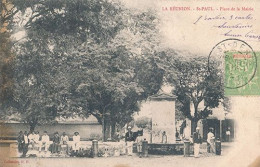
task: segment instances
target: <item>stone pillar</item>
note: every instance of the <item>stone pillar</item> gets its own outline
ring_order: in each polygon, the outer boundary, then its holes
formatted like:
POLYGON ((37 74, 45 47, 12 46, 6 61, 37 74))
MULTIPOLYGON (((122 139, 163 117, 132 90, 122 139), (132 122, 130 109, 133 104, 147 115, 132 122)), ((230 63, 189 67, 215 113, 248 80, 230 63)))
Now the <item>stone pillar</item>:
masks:
POLYGON ((98 157, 98 141, 96 140, 92 140, 92 156, 94 157, 98 157))
POLYGON ((147 142, 146 140, 142 142, 142 149, 143 155, 144 157, 148 157, 148 140, 147 142))
POLYGON ((150 109, 152 113, 152 142, 155 143, 162 143, 162 134, 165 130, 167 138, 167 143, 174 143, 176 142, 175 135, 176 128, 175 127, 175 102, 176 96, 171 95, 163 93, 161 94, 155 95, 151 97, 150 98, 150 109))

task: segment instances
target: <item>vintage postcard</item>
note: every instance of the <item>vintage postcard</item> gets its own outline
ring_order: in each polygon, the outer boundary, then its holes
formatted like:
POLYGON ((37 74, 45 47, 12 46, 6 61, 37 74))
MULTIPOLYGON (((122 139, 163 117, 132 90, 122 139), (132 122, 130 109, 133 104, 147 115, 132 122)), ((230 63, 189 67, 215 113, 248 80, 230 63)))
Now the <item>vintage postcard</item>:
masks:
POLYGON ((0 5, 0 167, 136 167, 160 166, 167 167, 260 167, 260 1, 254 0, 95 0, 1 0, 0 5))

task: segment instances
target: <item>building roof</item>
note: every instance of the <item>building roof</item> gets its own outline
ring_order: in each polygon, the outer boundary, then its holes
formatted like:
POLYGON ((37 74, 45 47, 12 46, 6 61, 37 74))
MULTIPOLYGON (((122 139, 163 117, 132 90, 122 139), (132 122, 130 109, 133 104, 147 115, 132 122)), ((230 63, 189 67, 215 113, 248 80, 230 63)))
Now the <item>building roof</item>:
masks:
POLYGON ((163 93, 158 93, 160 94, 156 94, 149 97, 151 100, 167 100, 171 101, 176 99, 178 97, 176 96, 171 94, 163 93))
POLYGON ((62 118, 56 119, 58 123, 63 124, 97 124, 99 123, 97 119, 97 118, 92 115, 88 116, 90 117, 84 118, 79 117, 69 118, 62 118))
MULTIPOLYGON (((64 118, 60 117, 61 118, 57 118, 54 120, 58 122, 56 123, 63 124, 99 124, 98 120, 97 119, 97 118, 92 115, 90 115, 86 118, 84 118, 77 116, 72 117, 68 118, 64 118)), ((8 120, 4 121, 6 123, 14 123, 12 124, 19 123, 23 123, 23 122, 20 117, 16 115, 11 115, 13 116, 10 116, 8 120)))

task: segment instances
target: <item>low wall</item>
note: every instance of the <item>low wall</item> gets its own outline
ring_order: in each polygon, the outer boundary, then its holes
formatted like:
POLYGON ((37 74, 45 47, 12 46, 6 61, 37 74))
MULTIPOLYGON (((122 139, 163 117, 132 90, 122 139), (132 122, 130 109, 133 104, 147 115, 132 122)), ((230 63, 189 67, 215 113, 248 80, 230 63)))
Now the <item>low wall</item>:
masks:
POLYGON ((152 143, 148 144, 148 152, 149 154, 162 155, 183 155, 184 145, 183 143, 166 144, 155 144, 152 143))
MULTIPOLYGON (((182 143, 166 144, 158 144, 150 143, 152 144, 148 144, 148 154, 155 155, 183 155, 184 151, 184 144, 182 143)), ((124 141, 120 141, 122 142, 98 142, 98 157, 107 157, 125 155, 126 153, 126 145, 124 141)), ((50 151, 52 142, 49 143, 49 148, 47 153, 43 152, 39 152, 37 147, 34 151, 33 150, 29 148, 29 150, 27 154, 29 156, 33 154, 34 155, 38 157, 68 157, 72 155, 72 143, 70 140, 68 143, 68 153, 64 153, 59 155, 52 155, 50 151)), ((92 157, 92 141, 81 141, 80 148, 78 156, 81 157, 92 157)), ((11 154, 10 157, 20 157, 22 153, 18 153, 18 146, 16 142, 13 141, 9 143, 10 151, 11 154)), ((207 152, 207 143, 203 143, 200 147, 200 152, 203 153, 207 152)), ((136 153, 137 151, 136 147, 136 143, 134 143, 133 148, 133 152, 136 153)), ((191 145, 190 148, 190 154, 193 154, 193 145, 191 145)), ((6 147, 7 149, 7 145, 5 145, 6 147)))
MULTIPOLYGON (((105 157, 116 156, 125 155, 126 151, 125 153, 126 148, 125 146, 125 142, 98 142, 98 156, 101 157, 105 157)), ((92 141, 81 141, 80 143, 80 147, 78 156, 81 157, 92 157, 92 141)), ((30 145, 29 147, 29 151, 27 152, 27 156, 34 155, 38 157, 58 157, 56 156, 58 155, 52 155, 50 151, 51 150, 52 142, 49 142, 49 147, 47 152, 45 153, 44 151, 40 152, 39 151, 38 146, 36 146, 37 148, 33 150, 32 150, 30 145)), ((16 143, 11 143, 10 145, 10 149, 12 153, 11 156, 12 157, 19 157, 23 154, 18 152, 18 144, 16 143)), ((63 154, 59 155, 58 156, 68 157, 68 156, 72 155, 72 146, 73 142, 69 140, 68 145, 68 153, 63 154)))

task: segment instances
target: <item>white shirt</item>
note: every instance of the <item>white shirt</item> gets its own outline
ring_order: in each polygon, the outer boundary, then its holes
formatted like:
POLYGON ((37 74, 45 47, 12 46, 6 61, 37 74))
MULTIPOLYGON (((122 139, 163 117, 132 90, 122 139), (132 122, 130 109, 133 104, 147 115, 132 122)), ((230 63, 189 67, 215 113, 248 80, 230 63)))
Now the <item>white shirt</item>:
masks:
POLYGON ((142 136, 138 136, 136 139, 137 144, 138 143, 141 143, 143 141, 142 136))
POLYGON ((77 136, 73 136, 73 141, 76 142, 80 142, 80 136, 79 135, 77 136))
POLYGON ((207 142, 210 143, 212 142, 209 140, 214 139, 214 134, 211 132, 210 131, 207 135, 207 142))
POLYGON ((230 130, 226 131, 226 135, 230 135, 230 131, 228 131, 230 130))
POLYGON ((67 135, 63 136, 62 134, 61 139, 61 141, 69 141, 69 139, 67 135))
POLYGON ((47 135, 43 135, 41 141, 44 143, 48 143, 49 141, 49 136, 47 135))
POLYGON ((35 141, 35 134, 31 134, 28 136, 29 142, 34 141, 35 141))
POLYGON ((24 135, 24 140, 25 144, 28 144, 28 136, 26 135, 24 135))
POLYGON ((40 135, 39 134, 35 134, 34 137, 35 142, 38 142, 40 139, 40 135))

